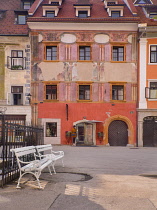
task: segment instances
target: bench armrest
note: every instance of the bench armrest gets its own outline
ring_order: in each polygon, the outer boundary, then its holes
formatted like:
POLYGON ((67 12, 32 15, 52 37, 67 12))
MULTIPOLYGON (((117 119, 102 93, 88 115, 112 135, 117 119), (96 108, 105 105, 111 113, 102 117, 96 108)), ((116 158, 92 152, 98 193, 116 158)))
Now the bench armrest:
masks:
POLYGON ((52 154, 57 155, 58 154, 59 155, 63 155, 64 157, 64 152, 62 151, 52 151, 52 154))

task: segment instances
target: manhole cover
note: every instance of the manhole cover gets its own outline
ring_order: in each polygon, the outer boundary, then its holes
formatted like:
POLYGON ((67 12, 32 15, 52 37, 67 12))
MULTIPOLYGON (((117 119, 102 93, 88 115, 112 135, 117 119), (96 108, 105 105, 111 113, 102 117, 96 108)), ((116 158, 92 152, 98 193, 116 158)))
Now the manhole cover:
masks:
POLYGON ((41 174, 40 179, 54 182, 74 182, 83 181, 87 181, 93 178, 90 175, 81 173, 64 172, 57 172, 57 174, 54 174, 50 175, 50 174, 46 172, 47 173, 42 173, 42 176, 41 174))

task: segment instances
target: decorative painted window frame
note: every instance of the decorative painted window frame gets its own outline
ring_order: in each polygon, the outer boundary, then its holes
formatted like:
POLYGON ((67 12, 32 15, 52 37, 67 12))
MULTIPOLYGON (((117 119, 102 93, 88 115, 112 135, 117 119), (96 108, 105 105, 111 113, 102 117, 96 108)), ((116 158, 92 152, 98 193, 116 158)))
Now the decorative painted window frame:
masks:
POLYGON ((126 102, 126 83, 128 82, 121 82, 117 81, 119 82, 112 81, 110 83, 109 81, 110 87, 110 102, 113 103, 119 103, 126 102), (124 96, 123 100, 112 100, 112 86, 114 85, 118 85, 116 86, 121 85, 122 86, 123 84, 124 87, 124 89, 123 92, 124 90, 123 95, 124 96))
POLYGON ((78 48, 77 53, 78 51, 77 55, 78 53, 78 57, 77 61, 80 62, 92 62, 92 43, 90 42, 88 43, 78 43, 78 48), (80 60, 80 49, 79 51, 80 47, 90 47, 90 60, 80 60))
POLYGON ((45 42, 44 45, 44 62, 58 62, 59 60, 59 42, 53 42, 55 43, 52 42, 48 43, 50 42, 45 42), (46 60, 46 48, 48 45, 49 47, 52 46, 56 46, 57 48, 57 59, 55 60, 46 60))
POLYGON ((77 84, 77 102, 84 102, 84 103, 88 102, 92 102, 92 83, 94 82, 88 82, 78 81, 77 84), (88 100, 80 100, 79 97, 79 86, 81 85, 89 85, 90 87, 90 99, 88 100))
POLYGON ((59 101, 58 97, 59 99, 59 82, 57 81, 52 82, 54 81, 45 81, 43 82, 44 84, 44 102, 57 102, 59 101), (49 99, 51 100, 47 99, 46 98, 46 86, 48 85, 57 85, 57 99, 49 99))
POLYGON ((126 63, 126 44, 122 43, 124 44, 120 43, 111 43, 111 63, 126 63), (113 47, 124 47, 124 60, 122 61, 113 61, 112 59, 113 47))

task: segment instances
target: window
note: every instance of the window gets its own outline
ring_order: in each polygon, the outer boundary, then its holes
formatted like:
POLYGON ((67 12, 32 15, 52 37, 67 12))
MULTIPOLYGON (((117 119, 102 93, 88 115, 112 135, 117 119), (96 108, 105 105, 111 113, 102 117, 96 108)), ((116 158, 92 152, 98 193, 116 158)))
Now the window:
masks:
POLYGON ((24 1, 23 3, 23 7, 25 10, 29 10, 32 4, 32 3, 28 1, 24 1))
POLYGON ((79 85, 79 100, 90 100, 90 85, 79 85))
POLYGON ((88 16, 88 11, 78 11, 78 17, 83 18, 87 18, 88 16))
POLYGON ((149 85, 149 87, 146 87, 145 90, 145 97, 149 99, 157 99, 157 82, 150 82, 149 85))
POLYGON ((12 99, 12 105, 22 105, 23 103, 23 86, 13 86, 11 87, 12 99))
POLYGON ((79 49, 79 60, 90 60, 91 58, 90 59, 91 55, 90 57, 91 51, 90 53, 91 49, 90 51, 90 46, 80 46, 79 49))
POLYGON ((57 46, 46 46, 46 60, 57 60, 57 46))
POLYGON ((21 50, 12 50, 11 53, 11 69, 14 70, 20 70, 24 69, 24 64, 23 51, 21 50))
POLYGON ((26 15, 18 15, 17 18, 17 24, 21 24, 22 25, 26 24, 26 15))
POLYGON ((154 46, 150 46, 150 63, 157 63, 157 45, 152 45, 154 46))
POLYGON ((149 18, 153 19, 157 19, 157 12, 152 12, 149 14, 149 18))
POLYGON ((46 17, 51 17, 49 18, 54 17, 55 17, 55 11, 46 11, 46 17))
POLYGON ((153 99, 157 99, 157 82, 150 82, 150 98, 153 99))
POLYGON ((57 122, 46 122, 46 137, 57 137, 57 122))
POLYGON ((124 61, 124 47, 118 46, 113 46, 112 53, 112 61, 124 61))
POLYGON ((112 85, 112 100, 124 100, 124 85, 112 85))
POLYGON ((57 85, 46 85, 46 100, 57 100, 57 85))
POLYGON ((116 17, 114 18, 119 17, 120 17, 120 11, 111 11, 111 17, 116 17))

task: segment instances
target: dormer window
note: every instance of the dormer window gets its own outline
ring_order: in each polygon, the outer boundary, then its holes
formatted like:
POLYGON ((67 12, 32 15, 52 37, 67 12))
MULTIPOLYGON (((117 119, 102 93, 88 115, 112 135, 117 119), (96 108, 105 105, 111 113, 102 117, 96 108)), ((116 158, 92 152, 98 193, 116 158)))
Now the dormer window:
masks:
POLYGON ((5 17, 6 11, 7 10, 0 10, 0 19, 3 19, 5 17))
POLYGON ((118 18, 116 17, 120 17, 120 11, 111 11, 111 17, 118 18))
POLYGON ((51 18, 55 17, 55 11, 46 11, 46 17, 50 17, 51 18))
POLYGON ((16 15, 15 22, 16 24, 25 25, 26 23, 26 21, 28 13, 27 11, 22 11, 16 10, 18 11, 14 11, 16 15))
POLYGON ((26 24, 26 15, 18 15, 17 18, 17 24, 21 24, 22 25, 26 24))
POLYGON ((91 3, 90 5, 88 0, 77 0, 79 1, 75 4, 73 4, 73 5, 76 10, 76 17, 85 18, 89 17, 90 16, 90 12, 92 5, 91 3))
POLYGON ((32 2, 26 1, 24 2, 23 3, 23 7, 25 10, 29 10, 31 6, 32 2))
POLYGON ((59 9, 59 4, 55 5, 47 5, 49 4, 41 6, 43 7, 43 16, 48 17, 56 17, 58 15, 59 9))
POLYGON ((60 6, 62 4, 62 0, 49 0, 49 4, 59 3, 60 6))
POLYGON ((87 18, 88 16, 88 11, 78 11, 78 17, 83 18, 87 18))

